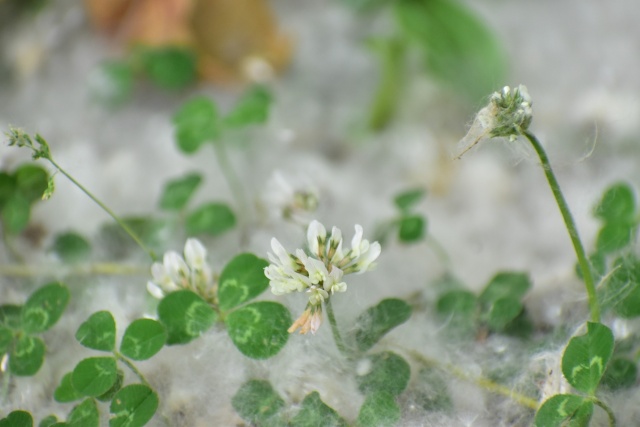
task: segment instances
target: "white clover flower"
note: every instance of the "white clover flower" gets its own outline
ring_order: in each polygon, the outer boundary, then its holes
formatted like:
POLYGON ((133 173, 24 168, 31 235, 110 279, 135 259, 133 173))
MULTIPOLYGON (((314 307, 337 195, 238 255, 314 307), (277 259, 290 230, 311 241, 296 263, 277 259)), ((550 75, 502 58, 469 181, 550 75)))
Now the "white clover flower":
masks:
POLYGON ((290 181, 286 179, 283 173, 279 171, 275 171, 267 183, 265 191, 262 200, 269 216, 274 219, 283 219, 306 226, 310 221, 310 215, 317 209, 319 202, 319 195, 317 189, 312 185, 303 177, 296 177, 290 181), (295 186, 290 183, 295 182, 295 186))
POLYGON ((482 140, 489 137, 507 137, 512 143, 520 135, 527 131, 532 121, 533 114, 532 107, 532 100, 525 85, 520 85, 512 90, 508 85, 504 87, 501 92, 494 92, 491 96, 487 105, 478 112, 469 131, 460 142, 466 148, 455 158, 459 158, 482 140))
POLYGON ((321 319, 321 310, 309 311, 313 307, 319 306, 332 295, 347 291, 347 284, 342 279, 345 274, 354 273, 362 273, 371 269, 375 266, 374 262, 381 253, 381 245, 377 242, 371 243, 363 237, 363 228, 359 225, 355 225, 355 234, 351 243, 351 249, 344 251, 342 231, 334 226, 329 237, 324 226, 314 219, 309 225, 307 231, 307 253, 302 249, 297 249, 294 254, 287 252, 277 239, 273 238, 271 242, 272 253, 268 254, 271 264, 265 268, 265 274, 268 279, 273 295, 281 295, 293 292, 306 292, 310 293, 306 311, 294 324, 291 330, 301 329, 301 334, 310 331, 315 332, 310 323, 319 326, 321 319))
POLYGON ((155 262, 151 268, 152 280, 147 283, 147 289, 150 294, 158 299, 162 298, 167 294, 176 290, 185 289, 191 290, 203 296, 207 296, 213 285, 213 277, 211 269, 206 260, 207 253, 205 248, 199 240, 191 238, 186 241, 184 252, 184 258, 175 251, 168 251, 163 257, 163 263, 155 262))

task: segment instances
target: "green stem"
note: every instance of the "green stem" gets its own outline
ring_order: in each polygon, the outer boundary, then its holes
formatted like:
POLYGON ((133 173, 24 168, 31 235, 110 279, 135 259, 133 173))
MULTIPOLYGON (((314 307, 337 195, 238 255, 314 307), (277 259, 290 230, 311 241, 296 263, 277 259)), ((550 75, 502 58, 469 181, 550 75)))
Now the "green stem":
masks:
POLYGON ((218 163, 222 172, 235 200, 239 218, 241 223, 241 240, 243 244, 248 241, 248 237, 246 228, 247 216, 249 212, 249 207, 241 181, 235 172, 231 164, 225 145, 223 141, 215 141, 213 143, 218 163))
POLYGON ((72 182, 76 186, 97 204, 109 215, 110 215, 117 224, 135 241, 137 245, 147 253, 154 262, 158 259, 155 253, 145 245, 142 241, 128 225, 116 215, 113 211, 97 198, 87 189, 69 174, 59 165, 54 161, 52 157, 47 157, 47 159, 55 168, 72 182))
POLYGON ((51 266, 47 267, 30 265, 10 264, 0 265, 0 276, 7 277, 29 277, 56 276, 61 274, 72 276, 92 276, 96 275, 117 276, 134 276, 148 274, 148 266, 141 266, 112 263, 95 263, 97 264, 75 265, 70 267, 64 266, 51 266))
POLYGON ((9 392, 10 380, 11 374, 9 370, 7 369, 6 371, 2 372, 2 383, 0 391, 0 404, 4 404, 9 392))
POLYGON ((609 420, 609 426, 612 427, 616 427, 617 423, 616 420, 615 415, 609 406, 600 400, 594 397, 592 400, 594 404, 595 404, 600 407, 607 413, 609 420))
POLYGON ((523 134, 529 141, 538 155, 548 182, 560 210, 574 248, 582 274, 587 293, 592 322, 600 322, 600 309, 596 294, 596 290, 590 265, 583 246, 576 226, 568 206, 552 169, 547 155, 542 146, 535 136, 526 130, 523 134))
POLYGON ((137 369, 134 364, 118 352, 114 352, 114 354, 119 361, 120 361, 126 366, 139 378, 142 383, 150 387, 151 387, 147 380, 146 379, 141 372, 137 369))
POLYGON ((486 378, 473 376, 466 373, 460 368, 451 364, 446 364, 434 359, 427 357, 420 353, 414 350, 408 350, 408 353, 415 359, 427 367, 431 367, 442 370, 459 379, 468 382, 473 383, 486 390, 493 393, 502 395, 511 399, 523 406, 527 407, 534 410, 538 409, 539 405, 536 400, 516 392, 509 388, 494 382, 486 378))
POLYGON ((340 334, 337 324, 335 316, 332 305, 331 298, 327 298, 325 302, 325 307, 327 314, 328 319, 330 324, 334 341, 338 349, 345 357, 349 357, 350 353, 343 340, 340 334))

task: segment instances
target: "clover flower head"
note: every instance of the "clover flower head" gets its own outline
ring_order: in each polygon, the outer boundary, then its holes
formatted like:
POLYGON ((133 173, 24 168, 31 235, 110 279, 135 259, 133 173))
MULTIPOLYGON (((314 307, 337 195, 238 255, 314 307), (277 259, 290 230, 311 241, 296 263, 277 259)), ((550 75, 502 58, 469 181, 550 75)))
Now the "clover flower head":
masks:
POLYGON ((273 238, 271 242, 272 253, 268 254, 271 264, 265 268, 265 274, 268 279, 273 295, 281 295, 293 292, 306 292, 310 294, 307 309, 293 325, 292 330, 301 329, 301 333, 316 332, 309 322, 319 326, 322 319, 322 313, 320 308, 322 303, 336 293, 346 292, 347 284, 343 280, 343 276, 350 273, 362 273, 371 269, 375 266, 374 262, 381 253, 381 245, 377 242, 371 243, 363 237, 363 228, 359 225, 355 225, 355 233, 349 250, 344 250, 342 232, 337 227, 333 227, 330 234, 320 222, 314 220, 309 225, 307 231, 307 251, 298 248, 294 253, 287 252, 277 239, 273 238))
POLYGON ((184 257, 174 251, 170 251, 164 254, 162 263, 157 262, 153 264, 151 268, 152 280, 147 283, 147 289, 150 294, 158 299, 162 298, 167 294, 176 290, 185 289, 191 290, 203 296, 207 296, 213 285, 213 278, 212 271, 206 260, 207 251, 200 241, 194 238, 190 238, 186 242, 183 253, 184 257))
POLYGON ((263 200, 270 216, 274 218, 279 218, 306 226, 310 221, 310 215, 317 209, 319 202, 319 195, 317 189, 303 178, 287 180, 282 172, 276 170, 267 183, 265 194, 263 200), (295 181, 296 185, 291 184, 295 181))
POLYGON ((533 118, 532 101, 527 89, 523 84, 515 88, 505 87, 499 92, 494 92, 489 99, 489 103, 478 112, 470 129, 460 143, 466 148, 455 158, 459 158, 482 140, 489 137, 504 137, 513 142, 521 135, 528 130, 533 118))
POLYGON ((508 86, 504 87, 501 92, 495 92, 490 99, 490 107, 492 105, 494 120, 489 134, 494 137, 507 137, 510 141, 514 141, 518 136, 527 130, 532 120, 532 101, 527 89, 524 85, 520 85, 516 88, 512 89, 508 86))

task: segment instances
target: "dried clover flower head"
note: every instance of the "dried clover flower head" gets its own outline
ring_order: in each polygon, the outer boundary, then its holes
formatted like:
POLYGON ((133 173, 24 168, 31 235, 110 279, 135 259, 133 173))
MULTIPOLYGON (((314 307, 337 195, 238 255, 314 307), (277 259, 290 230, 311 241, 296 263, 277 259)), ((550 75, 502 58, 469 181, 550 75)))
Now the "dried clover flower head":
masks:
POLYGON ((530 95, 523 84, 515 88, 505 87, 499 92, 494 92, 491 96, 487 105, 478 112, 470 129, 461 142, 466 148, 455 158, 459 158, 484 138, 499 137, 505 137, 514 142, 517 137, 527 131, 532 121, 532 104, 530 95))

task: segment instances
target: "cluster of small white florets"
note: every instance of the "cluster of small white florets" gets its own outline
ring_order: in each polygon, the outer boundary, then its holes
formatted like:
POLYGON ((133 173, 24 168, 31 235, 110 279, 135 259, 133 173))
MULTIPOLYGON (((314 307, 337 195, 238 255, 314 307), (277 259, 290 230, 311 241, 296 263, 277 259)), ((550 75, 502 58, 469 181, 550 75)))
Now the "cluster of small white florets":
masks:
POLYGON ((147 283, 147 289, 151 295, 159 299, 171 292, 184 289, 193 291, 206 298, 213 290, 213 278, 212 271, 206 260, 207 251, 200 241, 194 238, 189 238, 186 242, 183 253, 184 257, 174 251, 165 252, 162 263, 157 262, 152 265, 151 270, 153 279, 147 283))
POLYGON ((310 292, 307 308, 303 314, 292 326, 289 331, 292 332, 301 326, 301 333, 311 332, 315 333, 322 320, 321 303, 337 292, 345 292, 348 286, 342 279, 344 274, 355 273, 362 273, 372 268, 381 251, 380 244, 363 239, 363 228, 359 225, 355 225, 355 233, 349 250, 344 250, 341 230, 334 226, 329 236, 323 224, 315 220, 310 223, 307 232, 308 253, 298 248, 294 254, 289 253, 276 238, 272 238, 271 245, 273 252, 268 254, 271 264, 265 268, 265 274, 270 280, 270 287, 273 294, 278 295, 294 292, 310 292))

